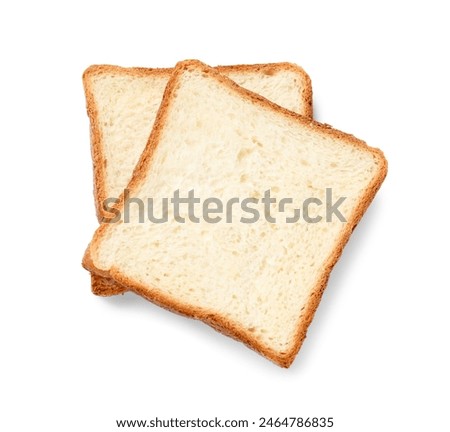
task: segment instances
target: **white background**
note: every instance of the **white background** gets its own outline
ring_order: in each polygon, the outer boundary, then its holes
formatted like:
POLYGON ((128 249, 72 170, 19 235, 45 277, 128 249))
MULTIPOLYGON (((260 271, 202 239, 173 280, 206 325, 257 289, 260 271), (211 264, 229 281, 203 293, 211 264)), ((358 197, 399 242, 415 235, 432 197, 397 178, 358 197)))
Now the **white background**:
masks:
POLYGON ((143 2, 53 2, 43 1, 3 2, 0 8, 1 209, 0 386, 0 429, 7 431, 115 431, 115 419, 223 417, 256 420, 261 416, 334 416, 334 431, 449 431, 450 380, 449 375, 449 195, 449 23, 444 1, 410 2, 307 1, 228 2, 143 2), (337 264, 304 345, 291 369, 283 370, 238 343, 219 334, 202 324, 167 312, 131 294, 107 299, 91 295, 89 276, 79 262, 97 224, 94 212, 88 126, 81 76, 86 67, 97 62, 131 66, 168 67, 185 58, 197 58, 209 64, 254 63, 288 61, 302 65, 313 79, 315 118, 353 134, 384 151, 389 162, 389 175, 337 264))

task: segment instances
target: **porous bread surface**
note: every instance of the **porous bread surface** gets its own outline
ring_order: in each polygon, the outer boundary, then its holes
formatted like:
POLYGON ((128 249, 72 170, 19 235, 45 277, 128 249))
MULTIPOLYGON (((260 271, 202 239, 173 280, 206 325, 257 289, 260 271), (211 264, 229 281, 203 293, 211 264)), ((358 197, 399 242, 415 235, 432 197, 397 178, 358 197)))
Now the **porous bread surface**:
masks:
MULTIPOLYGON (((95 183, 95 196, 98 218, 106 216, 102 206, 103 201, 108 198, 118 198, 130 180, 134 169, 147 142, 167 83, 174 69, 123 68, 115 66, 101 65, 88 68, 83 77, 88 107, 88 112, 91 122, 95 183)), ((310 78, 299 66, 288 63, 256 65, 221 66, 217 69, 245 88, 249 89, 288 109, 306 116, 312 117, 312 93, 310 78)), ((111 295, 122 292, 126 289, 108 281, 102 281, 101 277, 94 275, 92 279, 92 292, 101 295, 111 295)))
MULTIPOLYGON (((203 200, 215 196, 225 203, 231 198, 261 197, 267 188, 279 199, 289 197, 295 201, 284 214, 273 207, 271 213, 278 223, 270 223, 261 217, 257 223, 245 224, 239 221, 244 214, 238 206, 234 207, 232 223, 176 222, 170 210, 167 224, 138 223, 137 206, 130 206, 130 223, 104 224, 96 233, 90 247, 90 269, 108 275, 161 305, 201 319, 243 341, 282 366, 289 366, 299 348, 330 272, 351 232, 386 175, 386 163, 381 153, 352 137, 306 120, 246 92, 200 63, 188 62, 179 65, 168 89, 154 130, 130 185, 131 195, 146 202, 148 197, 154 197, 154 215, 161 215, 161 199, 171 197, 176 189, 185 197, 190 189, 203 200), (317 223, 284 223, 285 217, 301 206, 302 200, 312 197, 325 201, 325 188, 332 188, 333 198, 347 197, 339 209, 348 223, 334 219, 317 223)), ((181 215, 187 217, 187 211, 182 207, 181 215)), ((316 213, 325 216, 323 207, 316 213)))

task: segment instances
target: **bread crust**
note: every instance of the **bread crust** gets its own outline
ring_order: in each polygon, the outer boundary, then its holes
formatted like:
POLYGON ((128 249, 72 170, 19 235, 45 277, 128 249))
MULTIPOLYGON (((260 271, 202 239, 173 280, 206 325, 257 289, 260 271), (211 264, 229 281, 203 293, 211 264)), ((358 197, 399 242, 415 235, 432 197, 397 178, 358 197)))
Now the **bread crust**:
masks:
MULTIPOLYGON (((168 80, 174 71, 174 68, 152 68, 134 67, 128 68, 110 65, 94 65, 87 68, 83 74, 83 84, 85 92, 87 112, 90 122, 91 152, 93 164, 94 180, 94 198, 97 217, 100 223, 107 215, 102 208, 102 204, 107 197, 106 188, 106 175, 105 166, 106 160, 99 121, 98 111, 92 87, 92 78, 109 73, 136 77, 163 76, 168 80)), ((218 73, 260 73, 271 75, 284 70, 289 70, 297 74, 302 81, 300 96, 305 108, 303 114, 312 119, 312 88, 311 81, 307 73, 299 66, 292 63, 284 62, 278 63, 243 65, 216 66, 218 73)), ((101 276, 93 275, 91 279, 91 289, 94 294, 101 296, 109 296, 123 293, 128 289, 110 280, 105 280, 101 276)))
MULTIPOLYGON (((128 188, 131 194, 136 191, 151 166, 153 154, 158 144, 170 106, 174 98, 174 92, 184 71, 193 69, 198 70, 212 77, 240 94, 244 99, 272 110, 280 115, 302 124, 316 133, 320 133, 344 140, 349 144, 357 147, 366 152, 370 152, 378 165, 378 172, 365 190, 359 203, 349 218, 336 245, 329 255, 320 277, 309 298, 303 317, 299 315, 298 328, 289 351, 280 353, 261 343, 247 330, 228 319, 213 311, 185 304, 157 291, 155 287, 147 287, 121 273, 117 268, 112 267, 107 271, 100 271, 95 266, 91 255, 96 253, 103 236, 108 228, 107 224, 101 225, 97 230, 83 260, 83 265, 92 272, 109 277, 152 302, 170 310, 194 319, 200 319, 218 331, 243 342, 248 346, 280 366, 286 368, 290 366, 303 343, 305 339, 307 330, 313 318, 327 284, 331 271, 341 255, 344 247, 354 229, 358 223, 380 187, 387 173, 387 162, 381 150, 370 147, 364 142, 352 136, 289 111, 239 86, 228 78, 211 68, 196 60, 187 60, 178 64, 166 88, 161 106, 157 115, 154 127, 128 188)), ((122 193, 118 206, 123 207, 124 198, 122 193)))

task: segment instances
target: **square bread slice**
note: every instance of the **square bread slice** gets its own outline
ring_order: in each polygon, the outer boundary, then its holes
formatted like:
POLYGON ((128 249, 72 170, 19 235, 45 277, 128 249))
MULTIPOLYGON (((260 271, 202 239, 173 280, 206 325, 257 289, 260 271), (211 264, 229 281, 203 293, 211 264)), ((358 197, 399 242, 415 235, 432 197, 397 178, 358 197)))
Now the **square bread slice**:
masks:
MULTIPOLYGON (((134 169, 144 149, 151 131, 164 91, 174 69, 126 68, 109 65, 95 65, 88 68, 83 75, 83 82, 86 96, 87 110, 91 126, 91 140, 94 170, 94 191, 97 214, 100 221, 105 215, 103 201, 108 198, 118 198, 130 180, 134 169)), ((288 109, 308 117, 312 117, 312 94, 311 81, 303 69, 292 63, 265 64, 225 66, 216 67, 219 72, 226 75, 240 85, 288 109)), ((122 293, 127 289, 109 280, 92 274, 92 290, 95 294, 104 296, 122 293)))
POLYGON ((202 320, 216 329, 241 341, 281 366, 288 368, 301 346, 330 274, 352 232, 379 188, 387 172, 387 163, 381 151, 370 147, 354 137, 290 112, 247 90, 200 62, 193 60, 179 63, 167 86, 152 133, 127 189, 132 201, 122 195, 115 209, 118 217, 115 223, 104 222, 97 230, 83 260, 84 267, 96 274, 110 278, 155 303, 190 317, 202 320), (216 214, 201 214, 202 204, 196 204, 196 214, 185 205, 163 207, 165 198, 170 204, 176 195, 186 198, 191 193, 203 204, 213 197, 216 201, 216 214), (150 209, 153 218, 167 215, 167 223, 150 222, 150 209), (268 192, 276 202, 265 200, 268 192))

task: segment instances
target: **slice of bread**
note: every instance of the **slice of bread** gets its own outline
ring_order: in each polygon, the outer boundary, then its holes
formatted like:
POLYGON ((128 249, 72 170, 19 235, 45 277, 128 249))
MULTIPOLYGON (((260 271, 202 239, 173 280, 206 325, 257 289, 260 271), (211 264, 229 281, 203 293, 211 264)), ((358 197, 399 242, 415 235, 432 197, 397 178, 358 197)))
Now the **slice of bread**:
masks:
POLYGON ((287 367, 291 364, 303 341, 332 269, 349 237, 380 186, 387 172, 387 164, 382 152, 349 135, 295 114, 243 89, 213 69, 197 61, 180 62, 168 85, 151 135, 128 188, 130 196, 147 204, 149 197, 153 199, 155 217, 163 215, 163 198, 173 198, 178 190, 181 197, 187 197, 190 190, 203 202, 210 197, 219 198, 225 207, 233 200, 258 199, 270 190, 279 203, 261 206, 261 202, 247 206, 259 209, 261 217, 255 223, 243 223, 251 216, 242 204, 223 211, 221 221, 211 223, 204 217, 191 220, 192 212, 180 204, 179 215, 170 205, 167 223, 152 223, 141 213, 138 203, 126 202, 123 194, 117 206, 121 216, 117 223, 103 223, 96 232, 83 260, 84 267, 99 275, 109 277, 155 303, 190 317, 202 320, 216 329, 241 341, 281 366, 287 367), (285 218, 294 216, 296 207, 301 209, 303 217, 294 223, 288 223, 285 218), (282 208, 280 199, 293 198, 293 203, 282 208), (300 203, 314 203, 308 214, 300 203), (334 213, 339 202, 339 211, 345 222, 334 213))
MULTIPOLYGON (((83 80, 87 103, 87 110, 91 126, 91 139, 94 170, 94 190, 97 215, 100 221, 105 215, 103 204, 105 199, 119 197, 130 180, 134 169, 147 142, 167 83, 174 69, 125 68, 107 65, 96 65, 88 68, 83 75, 83 80)), ((267 98, 272 101, 288 109, 308 117, 312 117, 312 92, 310 79, 303 69, 291 63, 277 63, 273 64, 225 66, 216 67, 218 71, 226 75, 240 85, 267 98)), ((92 274, 92 290, 95 294, 107 296, 124 292, 126 288, 92 274)))

